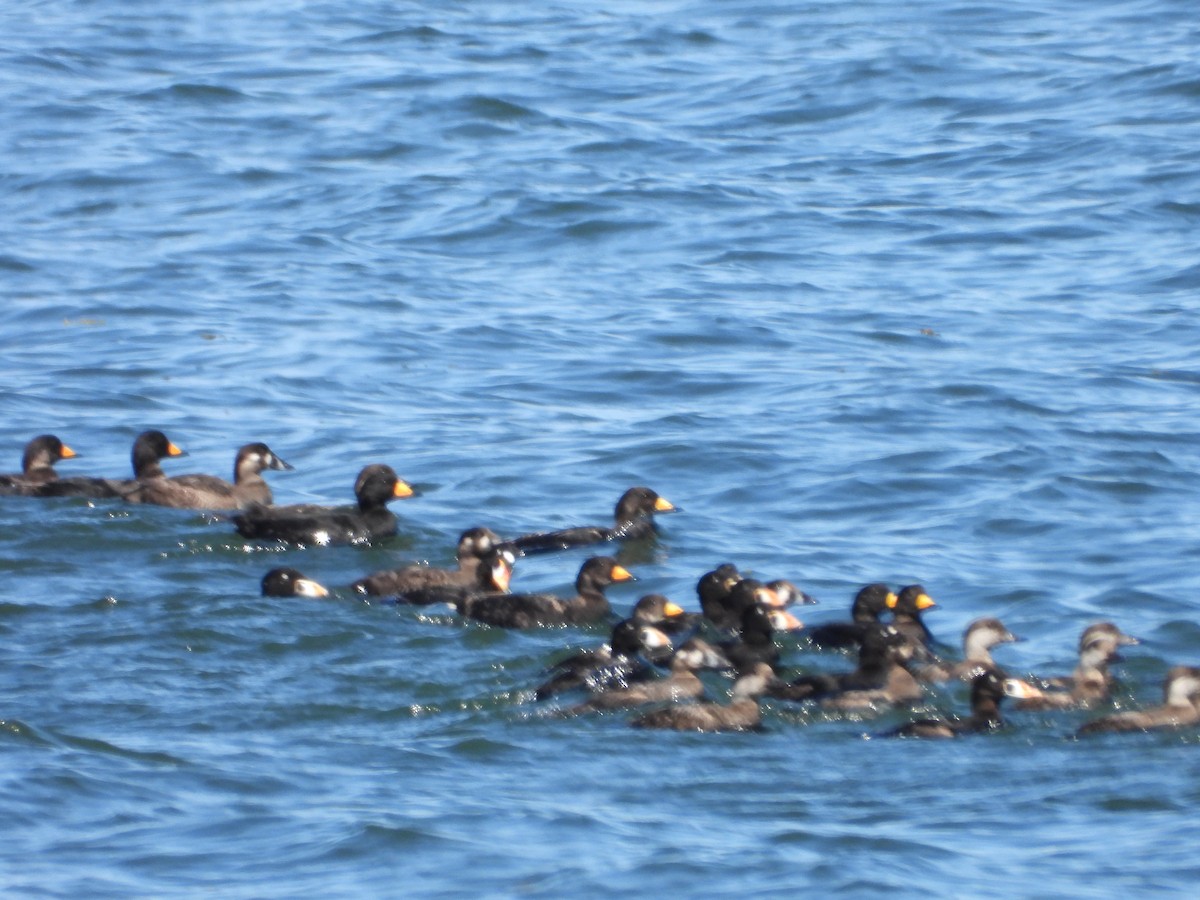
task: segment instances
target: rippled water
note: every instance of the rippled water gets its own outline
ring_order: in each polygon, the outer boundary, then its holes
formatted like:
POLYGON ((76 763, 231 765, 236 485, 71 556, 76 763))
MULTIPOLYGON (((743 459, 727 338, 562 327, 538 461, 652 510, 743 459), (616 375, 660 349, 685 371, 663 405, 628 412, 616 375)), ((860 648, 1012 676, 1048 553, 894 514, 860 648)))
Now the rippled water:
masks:
MULTIPOLYGON (((398 504, 402 535, 382 547, 256 552, 213 517, 176 510, 5 498, 0 507, 0 807, 8 822, 0 884, 19 895, 565 895, 836 892, 990 896, 1185 894, 1200 874, 1188 836, 1200 796, 1195 731, 1076 742, 1067 738, 1088 714, 1013 714, 1006 733, 946 744, 862 739, 906 715, 861 723, 766 703, 766 732, 734 736, 638 733, 620 716, 541 718, 529 692, 560 648, 599 641, 603 630, 506 633, 349 598, 324 603, 260 599, 258 577, 283 560, 334 586, 406 558, 448 563, 458 531, 482 523, 508 534, 604 518, 625 486, 649 483, 684 509, 663 522, 659 546, 626 559, 640 582, 610 592, 618 611, 652 590, 696 608, 695 579, 720 561, 799 582, 823 601, 806 619, 839 619, 862 582, 925 583, 941 605, 930 625, 951 644, 971 618, 996 614, 1027 640, 1001 653, 1013 672, 1065 672, 1082 626, 1107 617, 1143 639, 1122 668, 1121 703, 1154 703, 1168 665, 1200 662, 1196 526, 1200 168, 1200 30, 1192 4, 1167 0, 1065 4, 640 2, 597 5, 43 2, 0 9, 0 337, 4 370, 0 446, 12 471, 29 436, 51 430, 82 454, 62 472, 125 475, 132 436, 157 426, 192 453, 171 470, 227 473, 236 446, 261 438, 297 468, 271 477, 279 502, 344 500, 362 463, 388 461, 422 493, 398 504)), ((516 585, 565 588, 584 553, 523 560, 516 585)), ((787 641, 789 664, 836 666, 787 641)), ((937 690, 930 709, 962 709, 962 691, 937 690)))

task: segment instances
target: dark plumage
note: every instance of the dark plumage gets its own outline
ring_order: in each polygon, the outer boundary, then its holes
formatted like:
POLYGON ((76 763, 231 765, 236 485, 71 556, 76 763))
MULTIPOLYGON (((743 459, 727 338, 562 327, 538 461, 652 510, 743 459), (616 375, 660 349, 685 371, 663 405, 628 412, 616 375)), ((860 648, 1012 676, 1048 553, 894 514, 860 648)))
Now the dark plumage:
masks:
POLYGON ((905 586, 888 604, 893 612, 892 624, 913 644, 915 661, 932 661, 936 659, 933 649, 934 638, 922 619, 922 613, 937 606, 921 584, 905 586))
POLYGON ((864 586, 856 593, 851 609, 851 621, 827 623, 806 629, 806 636, 813 645, 822 649, 853 649, 861 645, 865 628, 879 623, 881 615, 889 609, 896 597, 884 583, 875 583, 864 586))
POLYGON ((1079 663, 1071 676, 1046 679, 1044 683, 1051 690, 1037 691, 1017 704, 1016 708, 1023 711, 1030 710, 1064 709, 1093 706, 1110 698, 1114 680, 1108 668, 1111 664, 1120 661, 1119 647, 1138 644, 1138 639, 1123 633, 1113 623, 1103 622, 1084 628, 1079 641, 1079 663))
POLYGON ((758 663, 738 678, 732 689, 732 701, 727 705, 712 703, 692 703, 674 704, 642 715, 632 720, 632 727, 708 732, 756 730, 761 727, 761 712, 758 700, 776 680, 771 667, 765 663, 758 663))
POLYGON ((681 607, 660 594, 649 594, 640 598, 632 609, 631 618, 636 622, 657 627, 670 634, 677 634, 694 629, 699 625, 699 616, 694 613, 687 613, 681 607))
MULTIPOLYGON (((763 662, 774 665, 781 655, 775 643, 775 631, 780 630, 792 630, 791 623, 800 626, 800 622, 784 610, 766 608, 753 600, 756 592, 750 591, 751 600, 744 605, 737 639, 720 643, 721 650, 739 672, 751 670, 756 663, 763 662)), ((748 582, 741 582, 739 588, 748 582)))
POLYGON ((730 667, 730 662, 718 651, 700 638, 691 638, 672 654, 669 674, 666 678, 649 679, 617 689, 605 689, 586 701, 564 710, 563 714, 575 714, 587 712, 628 708, 656 703, 674 702, 697 699, 705 694, 705 686, 695 672, 702 669, 724 669, 730 667))
POLYGON ((921 681, 938 682, 950 680, 971 680, 980 670, 997 667, 991 655, 991 649, 998 644, 1013 642, 1020 640, 1008 630, 999 619, 989 617, 972 621, 963 632, 963 660, 953 663, 933 663, 918 670, 916 674, 921 681))
POLYGON ((465 617, 499 627, 522 628, 587 624, 603 620, 611 615, 611 608, 604 592, 605 588, 616 582, 631 580, 633 576, 610 557, 592 557, 583 563, 575 583, 576 596, 565 598, 547 593, 480 595, 469 597, 458 605, 459 612, 465 617))
POLYGON ((392 499, 412 496, 413 489, 397 476, 391 466, 374 463, 363 468, 357 477, 354 489, 358 507, 330 507, 308 504, 281 506, 250 506, 233 518, 238 533, 247 538, 283 540, 296 543, 326 545, 331 544, 362 543, 396 534, 396 518, 386 507, 392 499))
POLYGON ((742 576, 734 564, 726 563, 701 576, 696 587, 702 613, 705 618, 719 629, 732 629, 740 623, 741 610, 735 611, 729 608, 729 598, 732 588, 742 580, 742 576))
POLYGON ((625 619, 615 625, 609 641, 599 647, 575 653, 553 664, 554 674, 535 690, 535 697, 541 700, 562 692, 583 688, 594 691, 628 687, 632 683, 652 677, 655 672, 645 657, 656 658, 671 650, 670 638, 666 633, 652 626, 639 623, 632 619, 625 619))
POLYGON ((74 458, 77 454, 54 435, 45 434, 35 437, 25 445, 22 461, 22 471, 19 473, 0 475, 0 495, 18 495, 33 496, 37 486, 56 480, 58 476, 54 468, 55 464, 65 459, 74 458))
POLYGON ((403 605, 419 605, 448 604, 457 608, 472 598, 481 595, 507 594, 515 562, 515 554, 504 544, 492 546, 477 563, 471 583, 442 583, 410 588, 396 594, 396 602, 403 605))
POLYGON ((869 706, 910 703, 920 699, 924 691, 905 667, 912 655, 911 643, 891 624, 876 623, 863 628, 863 637, 856 670, 844 673, 819 673, 802 676, 787 684, 776 685, 770 692, 771 697, 794 701, 819 700, 829 708, 854 709, 869 706))
POLYGON ((676 507, 648 487, 633 487, 626 491, 617 502, 614 514, 615 523, 613 527, 601 526, 585 526, 521 536, 510 542, 513 547, 525 554, 532 554, 624 539, 639 539, 652 536, 655 532, 652 518, 655 513, 673 511, 676 507))
POLYGON ((1163 687, 1164 702, 1161 706, 1112 714, 1085 724, 1078 731, 1078 735, 1135 731, 1142 731, 1189 726, 1200 723, 1200 668, 1187 666, 1175 666, 1167 672, 1163 687))
POLYGON ((270 570, 261 580, 261 591, 263 596, 282 597, 300 597, 323 598, 329 595, 328 589, 312 579, 307 578, 295 568, 280 567, 270 570))
POLYGON ((255 504, 270 505, 273 499, 271 491, 261 474, 265 470, 292 470, 292 466, 277 456, 265 443, 257 442, 241 446, 235 457, 233 483, 212 475, 195 473, 166 477, 140 478, 138 487, 123 497, 129 502, 154 504, 176 508, 203 509, 242 509, 255 504))
POLYGON ((422 565, 411 565, 396 569, 375 572, 353 583, 352 588, 361 593, 376 596, 392 596, 421 588, 445 585, 456 586, 470 586, 478 583, 478 570, 483 557, 502 541, 490 528, 478 527, 462 532, 459 538, 456 550, 458 569, 445 569, 422 565))
POLYGON ((168 439, 161 431, 149 430, 138 435, 133 442, 131 456, 134 479, 112 479, 80 476, 56 479, 37 486, 34 493, 40 497, 82 497, 96 499, 119 499, 137 489, 142 481, 162 477, 164 473, 159 463, 164 458, 188 455, 168 439))
POLYGON ((970 709, 972 714, 966 719, 922 719, 914 721, 888 732, 883 736, 896 737, 951 738, 967 734, 988 731, 998 728, 1003 724, 999 710, 1000 704, 1004 697, 1024 697, 1029 695, 1031 687, 1024 682, 1014 679, 1005 679, 1001 673, 994 669, 987 669, 975 675, 971 681, 970 709))

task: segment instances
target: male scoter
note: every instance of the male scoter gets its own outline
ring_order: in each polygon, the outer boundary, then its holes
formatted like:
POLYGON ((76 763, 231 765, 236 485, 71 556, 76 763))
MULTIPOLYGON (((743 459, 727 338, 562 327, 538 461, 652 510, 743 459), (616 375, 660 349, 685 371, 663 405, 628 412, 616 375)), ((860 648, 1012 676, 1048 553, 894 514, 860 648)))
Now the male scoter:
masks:
POLYGON ((1008 630, 999 619, 989 617, 971 621, 963 633, 963 660, 955 663, 933 663, 919 669, 916 673, 917 677, 926 682, 940 682, 950 680, 969 680, 982 669, 997 667, 989 651, 998 644, 1020 640, 1008 630))
POLYGON ((276 455, 265 443, 257 442, 243 445, 236 454, 234 466, 234 479, 232 483, 212 475, 195 473, 166 477, 142 478, 137 488, 124 496, 128 502, 154 504, 176 508, 199 509, 242 509, 255 504, 270 505, 273 499, 271 491, 261 474, 265 470, 292 470, 292 466, 276 455))
POLYGON ((66 445, 56 435, 44 434, 34 438, 25 445, 22 461, 22 469, 20 473, 0 475, 0 495, 33 495, 37 486, 56 480, 58 476, 54 468, 56 462, 76 457, 76 452, 66 445))
POLYGON ((1123 633, 1111 622, 1102 622, 1084 628, 1079 641, 1079 663, 1071 676, 1047 679, 1043 681, 1051 690, 1037 692, 1017 704, 1017 710, 1065 709, 1090 706, 1109 699, 1115 681, 1108 668, 1113 662, 1120 662, 1119 647, 1138 644, 1138 639, 1123 633))
POLYGON ((736 566, 730 563, 723 563, 713 570, 704 574, 697 582, 696 588, 703 616, 719 629, 727 630, 736 627, 740 621, 741 610, 734 611, 729 606, 729 596, 732 590, 743 578, 736 566))
POLYGON ((891 604, 896 602, 896 597, 884 583, 873 583, 865 586, 856 593, 851 609, 851 621, 826 623, 808 629, 805 634, 811 644, 822 649, 851 649, 860 647, 866 627, 879 623, 881 615, 889 609, 891 604))
POLYGON ((459 537, 456 552, 458 569, 446 569, 423 565, 409 565, 401 568, 376 572, 353 582, 352 590, 374 596, 392 596, 421 588, 441 585, 468 586, 476 584, 478 580, 478 569, 484 556, 501 543, 501 539, 490 529, 482 526, 465 530, 459 537))
POLYGON ((470 596, 457 605, 463 616, 494 626, 512 628, 522 628, 587 624, 603 620, 611 615, 611 608, 603 590, 615 582, 630 580, 634 577, 611 557, 591 557, 581 567, 575 583, 577 595, 566 598, 547 593, 501 594, 490 594, 470 596))
POLYGON ((133 442, 131 456, 134 479, 114 479, 80 476, 57 479, 38 485, 34 491, 36 497, 82 497, 96 499, 118 499, 137 489, 142 482, 164 476, 159 460, 169 457, 178 457, 188 455, 167 438, 160 430, 147 430, 138 435, 133 442))
POLYGON ((412 487, 398 477, 391 466, 374 463, 363 468, 356 479, 354 490, 358 507, 331 507, 309 504, 278 506, 252 505, 233 517, 238 533, 247 538, 276 539, 297 543, 323 545, 367 542, 395 534, 397 529, 396 517, 385 506, 393 499, 413 496, 412 487))
POLYGON ((936 641, 922 619, 922 613, 937 606, 922 585, 915 584, 904 587, 893 599, 889 599, 888 604, 893 613, 892 624, 914 645, 914 659, 918 661, 932 661, 936 659, 932 646, 936 641))
POLYGON ((312 579, 307 578, 295 568, 281 567, 270 570, 261 580, 261 591, 263 596, 282 597, 303 597, 320 598, 329 596, 329 590, 312 579))
POLYGON ((633 487, 626 491, 617 502, 614 515, 615 523, 614 527, 598 526, 585 526, 521 536, 511 541, 512 546, 526 555, 624 539, 640 539, 652 536, 655 532, 652 516, 656 513, 673 511, 676 507, 648 487, 633 487))
POLYGON ((687 613, 680 606, 661 594, 647 594, 640 598, 632 608, 631 617, 635 622, 656 627, 670 634, 677 634, 695 629, 699 624, 699 616, 694 613, 687 613))
POLYGON ((988 731, 998 728, 1003 724, 999 710, 1000 704, 1004 697, 1022 698, 1028 696, 1033 688, 1025 682, 1011 678, 1006 679, 996 669, 988 669, 975 675, 971 681, 970 707, 972 715, 965 719, 920 719, 886 732, 883 737, 953 738, 966 734, 988 731))
POLYGON ((1127 711, 1108 715, 1084 725, 1076 732, 1080 735, 1115 732, 1140 731, 1188 726, 1200 723, 1200 668, 1188 666, 1175 666, 1168 671, 1163 685, 1164 705, 1136 711, 1127 711))
POLYGON ((690 703, 674 704, 636 717, 631 723, 632 727, 708 732, 758 730, 761 726, 761 713, 759 699, 777 679, 767 663, 758 663, 739 677, 732 688, 731 701, 728 705, 713 703, 690 703))

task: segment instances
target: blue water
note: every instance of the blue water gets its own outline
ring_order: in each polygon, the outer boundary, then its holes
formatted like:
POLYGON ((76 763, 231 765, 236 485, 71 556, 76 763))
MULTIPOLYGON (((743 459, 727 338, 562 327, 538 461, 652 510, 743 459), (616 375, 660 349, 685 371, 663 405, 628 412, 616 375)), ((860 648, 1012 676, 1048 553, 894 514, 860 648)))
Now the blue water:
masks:
MULTIPOLYGON (((6 820, 0 887, 20 896, 673 895, 912 894, 979 897, 1191 894, 1200 871, 1189 836, 1200 799, 1197 731, 1070 740, 1089 713, 1011 714, 1007 732, 947 744, 862 739, 908 714, 863 723, 766 702, 763 734, 705 735, 634 732, 623 715, 546 719, 530 693, 561 648, 599 642, 604 630, 509 633, 351 598, 344 587, 361 574, 410 559, 449 563, 458 531, 484 523, 506 534, 604 519, 625 487, 648 483, 683 509, 663 521, 658 548, 626 559, 640 581, 609 592, 619 612, 651 590, 696 609, 695 579, 720 562, 797 582, 823 601, 805 619, 840 619, 859 584, 923 582, 941 605, 929 624, 949 644, 974 617, 997 614, 1026 641, 997 654, 1017 674, 1069 671, 1082 627, 1105 618, 1143 639, 1122 665, 1122 706, 1155 703, 1168 666, 1199 662, 1200 358, 1200 55, 1195 4, 1170 0, 1079 4, 914 2, 196 3, 53 1, 0 8, 0 471, 16 470, 25 440, 49 430, 80 452, 60 472, 125 476, 132 437, 156 426, 191 453, 170 470, 227 473, 238 445, 264 439, 297 470, 270 474, 278 502, 344 502, 363 463, 390 462, 421 494, 396 504, 402 534, 381 547, 283 551, 249 546, 214 516, 166 509, 5 498, 0 507, 0 812, 6 820), (261 599, 257 579, 283 561, 341 590, 330 602, 261 599)), ((584 552, 522 560, 513 587, 565 589, 584 552)), ((794 667, 844 665, 784 640, 785 660, 794 667)), ((932 691, 928 711, 962 710, 961 689, 932 691)))

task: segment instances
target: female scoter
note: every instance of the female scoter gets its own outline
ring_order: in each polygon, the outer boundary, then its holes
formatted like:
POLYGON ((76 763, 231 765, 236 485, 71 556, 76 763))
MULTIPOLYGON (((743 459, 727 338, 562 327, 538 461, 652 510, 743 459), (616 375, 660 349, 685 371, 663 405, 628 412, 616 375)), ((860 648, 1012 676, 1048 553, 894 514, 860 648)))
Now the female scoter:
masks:
POLYGON ((865 629, 880 622, 880 617, 896 601, 896 597, 884 583, 873 583, 865 586, 856 593, 851 609, 851 621, 826 623, 808 629, 805 634, 811 644, 821 649, 854 649, 861 645, 865 629))
POLYGON ((58 476, 53 466, 59 461, 76 457, 76 452, 66 445, 55 435, 46 434, 35 437, 25 445, 22 461, 22 469, 20 473, 0 475, 0 495, 33 495, 37 486, 56 480, 58 476))
POLYGON ((292 466, 275 454, 265 443, 257 442, 242 446, 236 454, 234 466, 234 479, 232 483, 212 475, 195 473, 166 477, 140 478, 138 487, 123 498, 129 502, 154 504, 176 508, 199 509, 243 509, 255 504, 270 505, 273 499, 271 491, 261 474, 265 470, 293 470, 292 466))
POLYGON ((583 688, 593 692, 630 687, 632 683, 648 679, 655 673, 650 662, 672 651, 670 637, 660 629, 626 618, 615 625, 609 641, 598 647, 577 652, 554 663, 550 668, 555 673, 536 689, 535 696, 539 700, 567 691, 583 688))
POLYGON ((188 455, 167 438, 160 430, 147 430, 138 435, 133 442, 131 456, 134 479, 114 479, 80 476, 57 479, 38 485, 34 491, 36 497, 82 497, 94 499, 119 499, 138 488, 143 481, 163 477, 164 473, 160 465, 160 460, 170 457, 178 457, 188 455))
POLYGON ((916 674, 919 679, 928 682, 941 682, 951 680, 971 680, 980 670, 997 667, 991 655, 991 649, 998 644, 1019 641, 998 618, 987 617, 971 621, 963 633, 963 659, 955 663, 933 663, 919 669, 916 674))
POLYGON ((731 704, 703 703, 690 703, 674 704, 639 716, 631 721, 632 727, 708 732, 758 730, 761 726, 761 713, 759 699, 777 679, 767 663, 758 663, 739 677, 733 686, 731 704))
POLYGON ((577 714, 587 712, 628 708, 656 703, 676 702, 702 698, 705 693, 705 686, 696 673, 703 669, 727 669, 732 665, 718 650, 699 638, 692 637, 671 655, 670 673, 666 678, 649 679, 621 688, 601 690, 586 701, 563 710, 564 715, 577 714))
POLYGON ((1024 698, 1030 694, 1031 686, 1017 679, 1006 678, 995 669, 988 669, 975 675, 971 681, 970 707, 971 715, 965 719, 920 719, 887 732, 882 736, 895 737, 947 738, 996 729, 1003 724, 999 710, 1001 701, 1006 697, 1024 698))
POLYGON ((626 491, 618 501, 614 512, 615 523, 614 527, 598 526, 585 526, 521 536, 509 542, 525 555, 624 539, 640 539, 652 536, 655 532, 653 517, 654 513, 674 511, 676 507, 648 487, 633 487, 626 491))
POLYGON ((457 605, 463 616, 494 626, 510 628, 523 628, 588 624, 603 620, 611 615, 611 608, 603 590, 613 583, 630 580, 634 577, 611 557, 591 557, 583 563, 576 580, 576 596, 565 598, 547 593, 480 595, 469 597, 457 605))
POLYGON ((387 503, 394 499, 413 496, 413 489, 396 475, 391 466, 373 463, 363 468, 356 479, 354 490, 358 507, 330 507, 308 504, 277 506, 252 505, 233 517, 237 532, 246 538, 275 539, 296 543, 324 545, 368 542, 395 534, 397 529, 396 517, 387 509, 387 503))
POLYGON ((1111 622, 1102 622, 1084 628, 1079 641, 1079 663, 1071 676, 1047 679, 1043 681, 1051 690, 1037 692, 1017 704, 1016 708, 1023 711, 1088 707, 1109 700, 1115 680, 1108 669, 1111 664, 1120 661, 1119 647, 1138 644, 1138 639, 1123 633, 1111 622))
POLYGON ((329 596, 329 590, 312 579, 307 578, 295 568, 281 567, 270 570, 261 580, 261 591, 263 596, 282 597, 300 597, 321 598, 329 596))
POLYGON ((501 543, 501 539, 490 529, 482 526, 465 530, 459 537, 456 552, 458 569, 446 569, 423 565, 409 565, 401 568, 376 572, 353 583, 352 588, 357 592, 375 596, 392 596, 422 588, 442 585, 459 586, 469 586, 478 583, 480 563, 486 554, 501 543))
POLYGON ((922 687, 906 668, 913 651, 912 645, 904 635, 891 624, 876 623, 864 627, 857 668, 851 672, 837 673, 817 673, 802 676, 787 684, 779 683, 769 692, 773 698, 795 701, 817 700, 827 708, 847 710, 912 703, 924 696, 922 687))
POLYGON ((1176 666, 1168 671, 1163 685, 1164 701, 1163 705, 1138 711, 1127 711, 1109 715, 1083 725, 1077 733, 1081 735, 1117 732, 1140 731, 1188 726, 1200 723, 1200 668, 1188 666, 1176 666))

